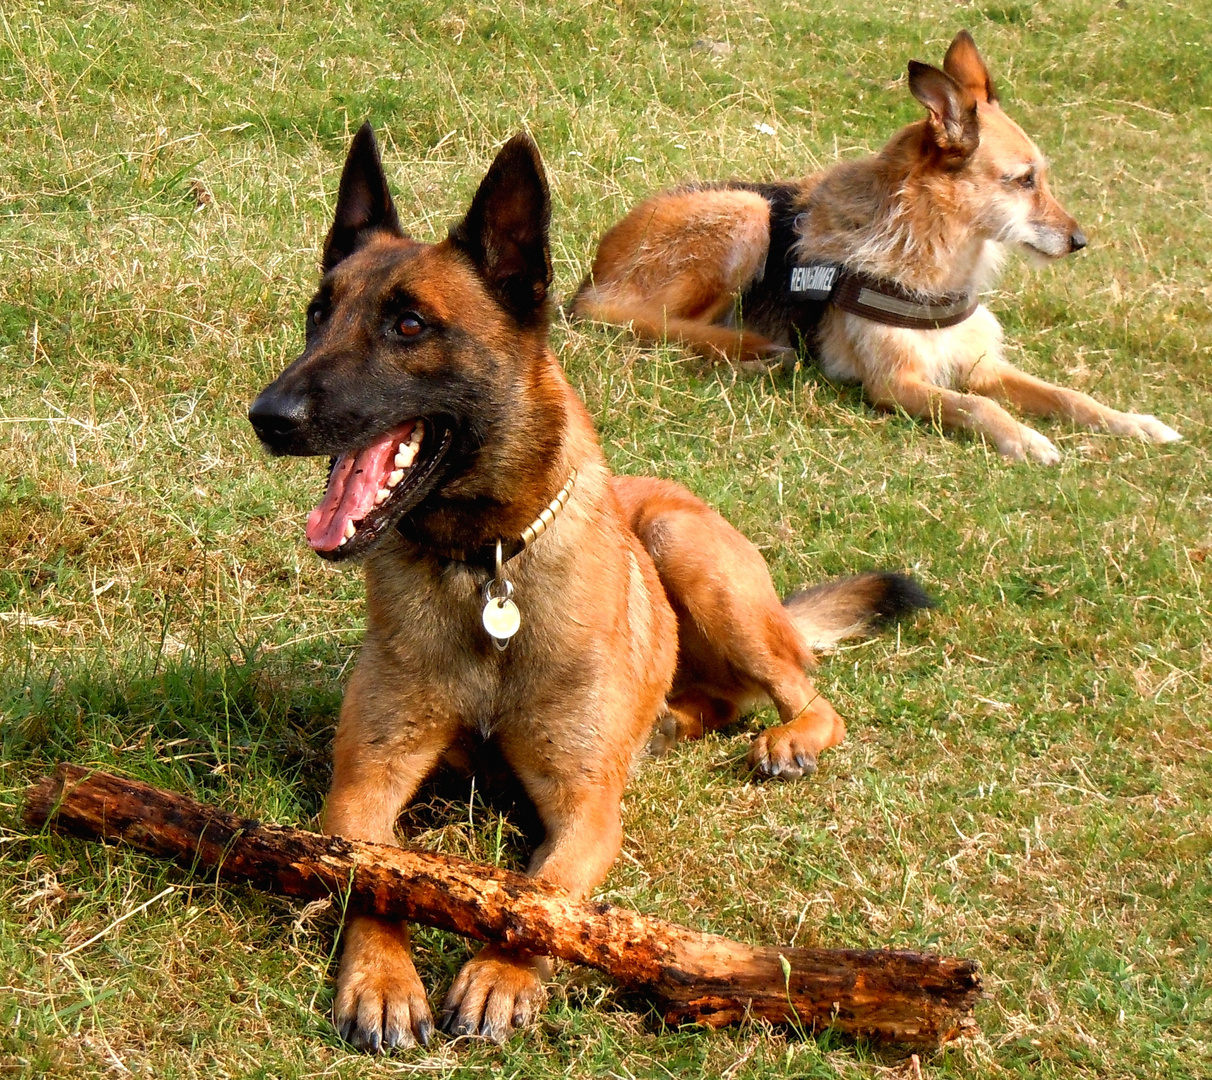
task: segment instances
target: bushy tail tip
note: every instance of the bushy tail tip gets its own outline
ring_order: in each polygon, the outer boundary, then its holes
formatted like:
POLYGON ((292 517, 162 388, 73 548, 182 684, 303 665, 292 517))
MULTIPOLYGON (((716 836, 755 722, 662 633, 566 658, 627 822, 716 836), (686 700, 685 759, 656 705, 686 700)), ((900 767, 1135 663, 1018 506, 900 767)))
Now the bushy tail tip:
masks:
POLYGON ((783 604, 806 645, 812 649, 826 648, 848 638, 868 636, 885 624, 918 610, 935 607, 936 603, 913 577, 891 572, 874 571, 809 588, 787 598, 783 604))

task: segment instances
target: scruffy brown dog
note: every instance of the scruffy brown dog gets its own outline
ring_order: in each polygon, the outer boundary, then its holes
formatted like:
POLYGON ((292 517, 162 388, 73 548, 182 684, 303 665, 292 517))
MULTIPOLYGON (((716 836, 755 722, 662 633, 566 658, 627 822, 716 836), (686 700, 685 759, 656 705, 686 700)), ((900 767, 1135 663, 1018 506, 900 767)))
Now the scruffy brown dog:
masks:
MULTIPOLYGON (((368 605, 366 637, 340 715, 324 829, 329 833, 392 844, 397 816, 439 761, 476 739, 504 760, 526 789, 546 830, 529 872, 583 897, 603 880, 621 844, 620 799, 634 760, 659 724, 662 742, 720 725, 751 700, 772 699, 783 721, 757 738, 750 760, 764 774, 794 778, 812 770, 818 752, 841 741, 845 725, 804 674, 814 642, 829 642, 930 602, 910 578, 872 572, 779 601, 757 549, 690 493, 670 482, 610 476, 589 417, 548 347, 549 196, 537 149, 526 135, 509 141, 488 171, 465 218, 438 245, 416 243, 401 232, 369 125, 354 140, 341 179, 335 220, 324 247, 322 282, 308 310, 305 351, 257 398, 248 415, 272 453, 332 456, 327 492, 306 523, 308 543, 326 560, 364 559, 368 605)), ((333 1018, 343 1036, 367 1051, 428 1041, 433 1028, 427 996, 410 957, 408 928, 401 923, 355 915, 346 926, 333 1018)), ((465 965, 446 997, 442 1021, 449 1032, 501 1039, 529 1020, 542 1000, 543 959, 488 945, 465 965)))
POLYGON ((983 435, 1008 459, 1055 463, 1060 455, 1051 440, 1013 418, 998 400, 1031 415, 1067 417, 1084 426, 1162 443, 1178 440, 1178 433, 1152 416, 1116 411, 1088 396, 1027 375, 1002 359, 1002 327, 975 296, 994 279, 1007 245, 1045 262, 1086 246, 1086 236, 1049 191, 1044 157, 1022 129, 1003 112, 982 58, 967 31, 953 39, 941 70, 915 61, 909 64, 909 89, 929 115, 897 132, 878 155, 841 163, 796 183, 695 185, 655 195, 640 204, 603 236, 590 273, 571 304, 575 315, 629 326, 643 339, 680 341, 705 356, 750 365, 807 345, 830 379, 860 382, 873 404, 983 435))

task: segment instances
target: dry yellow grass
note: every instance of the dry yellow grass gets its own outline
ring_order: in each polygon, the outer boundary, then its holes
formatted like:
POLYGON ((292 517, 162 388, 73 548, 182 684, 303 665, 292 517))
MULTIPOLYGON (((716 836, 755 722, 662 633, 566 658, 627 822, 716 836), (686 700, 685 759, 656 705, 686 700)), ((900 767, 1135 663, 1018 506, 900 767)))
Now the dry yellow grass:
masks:
MULTIPOLYGON (((620 472, 656 472, 688 483, 761 544, 782 589, 872 565, 912 567, 942 599, 941 609, 897 633, 828 658, 820 682, 851 722, 851 737, 809 784, 753 784, 744 772, 745 726, 641 767, 626 802, 627 843, 603 896, 740 938, 801 944, 930 946, 980 958, 988 974, 982 1038, 919 1064, 925 1077, 1204 1077, 1212 1073, 1209 576, 1212 501, 1208 452, 1212 147, 1209 15, 1197 6, 1095 2, 849 5, 656 3, 343 6, 319 1, 260 8, 17 1, 0 12, 0 805, 0 1068, 14 1076, 298 1077, 396 1075, 914 1077, 912 1064, 838 1042, 762 1030, 667 1032, 598 977, 565 968, 541 1024, 502 1050, 452 1043, 375 1062, 348 1053, 327 1025, 335 914, 208 883, 120 850, 22 834, 16 814, 22 787, 59 757, 102 764, 273 820, 314 824, 327 781, 327 742, 362 618, 360 580, 315 561, 301 542, 301 519, 321 490, 319 463, 263 459, 242 416, 253 393, 295 354, 346 141, 366 116, 378 125, 405 226, 431 240, 460 212, 497 145, 520 126, 536 134, 553 182, 558 290, 574 288, 600 231, 645 191, 686 178, 791 176, 872 147, 916 113, 901 77, 909 57, 937 61, 961 19, 982 46, 1012 112, 1049 152, 1059 193, 1091 234, 1090 251, 1041 274, 1013 264, 991 300, 1024 367, 1171 422, 1188 440, 1164 450, 1047 425, 1064 458, 1054 470, 1007 467, 983 446, 868 410, 855 390, 828 385, 814 372, 740 380, 606 330, 559 323, 553 336, 620 472)), ((441 790, 409 826, 428 847, 517 864, 517 827, 465 791, 441 790)), ((466 953, 462 941, 421 934, 422 978, 440 992, 466 953)))

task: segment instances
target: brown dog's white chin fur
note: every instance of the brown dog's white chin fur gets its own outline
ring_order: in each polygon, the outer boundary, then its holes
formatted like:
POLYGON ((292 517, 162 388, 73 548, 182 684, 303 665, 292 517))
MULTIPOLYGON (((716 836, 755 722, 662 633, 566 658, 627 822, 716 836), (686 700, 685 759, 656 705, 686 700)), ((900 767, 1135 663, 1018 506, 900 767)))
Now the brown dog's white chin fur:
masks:
POLYGON ((1001 327, 983 305, 964 321, 933 329, 903 329, 831 307, 805 304, 791 294, 785 265, 768 261, 777 248, 771 238, 794 231, 791 252, 799 264, 830 262, 926 296, 983 290, 993 284, 1006 248, 1018 250, 1033 264, 1044 265, 1086 245, 1078 223, 1049 192, 1046 160, 1030 138, 1002 109, 987 69, 970 36, 962 30, 948 48, 942 69, 910 61, 908 86, 928 115, 896 133, 878 155, 837 164, 802 181, 759 185, 737 182, 665 192, 647 199, 603 236, 590 273, 571 304, 574 315, 626 325, 645 340, 676 339, 710 360, 724 359, 746 368, 765 367, 805 340, 829 378, 861 382, 871 403, 987 438, 1007 459, 1052 464, 1061 456, 1050 440, 1014 418, 1001 402, 1030 415, 1063 417, 1078 425, 1160 443, 1178 440, 1179 433, 1149 416, 1110 409, 1089 396, 1026 375, 1003 359, 1001 327))
POLYGON ((1038 269, 1046 267, 1059 258, 1063 256, 1063 252, 1053 253, 1029 243, 1024 242, 1016 245, 1017 252, 1033 267, 1038 269))

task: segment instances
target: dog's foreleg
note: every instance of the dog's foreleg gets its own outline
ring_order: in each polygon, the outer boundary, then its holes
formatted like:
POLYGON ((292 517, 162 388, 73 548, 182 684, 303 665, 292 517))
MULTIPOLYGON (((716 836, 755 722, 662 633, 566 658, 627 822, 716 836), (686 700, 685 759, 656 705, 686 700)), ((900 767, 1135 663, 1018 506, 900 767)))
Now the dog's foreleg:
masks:
POLYGON ((1013 461, 1031 460, 1043 464, 1055 464, 1060 458, 1058 450, 1046 437, 1017 421, 997 402, 978 394, 960 392, 932 384, 917 376, 902 373, 863 387, 874 406, 891 410, 902 410, 910 416, 939 423, 945 430, 962 430, 986 436, 1001 455, 1013 461))
POLYGON ((967 390, 1006 402, 1023 412, 1032 415, 1065 417, 1082 426, 1119 435, 1133 436, 1161 444, 1181 440, 1180 434, 1151 415, 1123 412, 1104 405, 1084 393, 1052 384, 1024 372, 1003 360, 982 360, 967 375, 967 390))
MULTIPOLYGON (((625 781, 625 768, 615 777, 590 768, 571 772, 555 763, 564 756, 557 749, 542 763, 527 760, 526 751, 512 755, 505 753, 539 812, 547 834, 532 860, 528 871, 533 877, 562 887, 575 898, 585 897, 603 880, 619 852, 622 840, 620 802, 625 781)), ((551 975, 548 959, 489 944, 462 968, 449 992, 443 1008, 442 1025, 452 1035, 477 1035, 502 1043, 513 1030, 531 1021, 545 1000, 543 981, 551 975)))
MULTIPOLYGON (((360 663, 345 696, 334 747, 334 775, 324 814, 324 833, 395 845, 394 823, 453 736, 454 722, 438 720, 409 721, 403 703, 394 700, 380 669, 376 674, 358 677, 367 668, 360 663)), ((398 921, 355 915, 346 922, 333 1011, 334 1023, 342 1037, 360 1049, 374 1053, 397 1046, 427 1044, 434 1028, 427 996, 411 958, 408 925, 398 921)))

